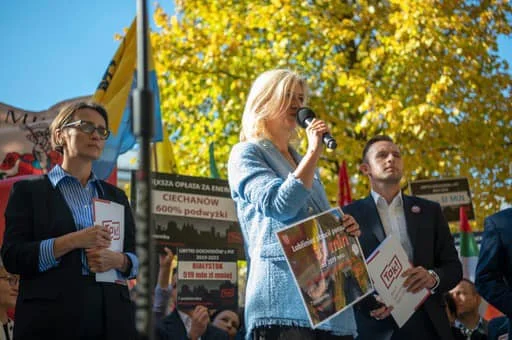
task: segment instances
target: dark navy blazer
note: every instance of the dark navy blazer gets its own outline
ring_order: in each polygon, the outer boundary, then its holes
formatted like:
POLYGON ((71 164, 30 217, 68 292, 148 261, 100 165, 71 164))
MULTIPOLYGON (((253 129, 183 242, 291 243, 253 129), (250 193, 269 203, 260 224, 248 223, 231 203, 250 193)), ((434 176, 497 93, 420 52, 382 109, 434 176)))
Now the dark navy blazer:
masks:
POLYGON ((485 226, 480 248, 479 258, 476 270, 476 287, 480 294, 490 303, 501 311, 509 318, 509 323, 512 318, 512 208, 508 208, 485 219, 485 226))
MULTIPOLYGON (((418 324, 403 326, 414 327, 418 330, 415 340, 422 339, 423 315, 431 320, 439 339, 451 339, 451 329, 445 311, 442 297, 443 293, 454 287, 462 279, 462 269, 449 227, 443 215, 440 204, 413 196, 402 195, 408 235, 414 249, 412 262, 414 266, 421 266, 435 271, 441 280, 436 293, 427 298, 422 306, 408 322, 418 324)), ((364 199, 356 201, 343 208, 344 212, 353 216, 359 224, 362 234, 359 239, 365 256, 368 257, 373 251, 385 238, 385 232, 373 197, 371 195, 364 199)), ((400 338, 400 331, 391 317, 381 320, 376 320, 369 315, 369 311, 375 308, 374 297, 369 297, 355 307, 358 330, 358 339, 392 339, 400 338)))

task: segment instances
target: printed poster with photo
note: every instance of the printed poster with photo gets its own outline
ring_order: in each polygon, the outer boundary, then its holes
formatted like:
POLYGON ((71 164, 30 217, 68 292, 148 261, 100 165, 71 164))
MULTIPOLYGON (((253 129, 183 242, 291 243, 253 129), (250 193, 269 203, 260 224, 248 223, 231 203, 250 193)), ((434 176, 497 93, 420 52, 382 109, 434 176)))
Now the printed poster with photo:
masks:
POLYGON ((238 310, 237 271, 237 257, 235 249, 203 248, 178 248, 177 291, 177 305, 180 310, 192 309, 197 305, 202 305, 207 307, 212 310, 221 309, 225 309, 238 310))
POLYGON ((363 298, 374 290, 368 271, 360 244, 357 238, 348 235, 344 230, 342 223, 343 212, 338 208, 334 208, 296 223, 276 233, 299 291, 313 328, 339 314, 363 298))

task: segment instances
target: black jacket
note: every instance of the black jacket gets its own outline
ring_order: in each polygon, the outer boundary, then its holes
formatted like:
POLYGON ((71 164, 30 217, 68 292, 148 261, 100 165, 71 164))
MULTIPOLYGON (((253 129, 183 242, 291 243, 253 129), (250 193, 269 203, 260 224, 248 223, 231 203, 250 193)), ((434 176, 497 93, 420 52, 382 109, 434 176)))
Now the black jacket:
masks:
MULTIPOLYGON (((81 254, 79 248, 61 256, 59 265, 44 272, 38 271, 40 242, 47 239, 54 238, 76 231, 72 213, 60 191, 52 186, 47 175, 18 182, 13 185, 5 213, 6 226, 2 251, 2 256, 6 269, 11 273, 20 274, 20 283, 16 309, 14 338, 19 339, 75 339, 81 326, 83 306, 87 301, 87 296, 83 295, 84 279, 81 272, 81 254)), ((107 339, 135 339, 135 329, 133 305, 129 297, 127 286, 116 284, 103 283, 104 310, 107 327, 107 339)), ((102 181, 103 194, 98 189, 99 197, 125 205, 125 228, 124 251, 135 253, 134 221, 128 201, 123 191, 112 185, 102 181)))
MULTIPOLYGON (((403 206, 407 227, 408 235, 414 250, 413 257, 413 265, 435 270, 440 279, 440 284, 435 294, 431 295, 402 328, 398 329, 391 316, 383 320, 376 320, 368 314, 373 307, 369 297, 354 308, 359 335, 357 339, 400 339, 406 329, 414 329, 414 340, 420 340, 425 332, 421 331, 426 317, 430 320, 438 339, 452 339, 450 327, 445 311, 442 297, 443 293, 454 287, 462 279, 462 269, 449 227, 443 216, 440 204, 413 196, 402 195, 403 199, 403 206)), ((371 195, 364 199, 356 201, 343 208, 344 212, 353 216, 359 224, 362 234, 359 240, 365 256, 368 257, 373 251, 385 238, 385 234, 375 202, 371 195)))
MULTIPOLYGON (((156 326, 156 339, 163 340, 187 340, 188 337, 185 326, 177 310, 175 308, 174 311, 158 322, 156 326)), ((205 333, 201 336, 201 340, 228 340, 229 338, 228 334, 222 330, 208 323, 205 333)))

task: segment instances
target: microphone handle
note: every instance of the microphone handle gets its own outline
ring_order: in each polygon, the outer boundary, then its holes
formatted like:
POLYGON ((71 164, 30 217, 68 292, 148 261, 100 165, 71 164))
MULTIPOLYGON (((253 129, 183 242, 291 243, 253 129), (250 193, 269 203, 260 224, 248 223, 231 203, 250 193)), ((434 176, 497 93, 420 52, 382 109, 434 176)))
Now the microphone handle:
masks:
MULTIPOLYGON (((337 144, 334 138, 327 132, 323 134, 322 139, 323 143, 327 146, 326 147, 332 150, 334 150, 337 146, 337 144)), ((308 126, 312 123, 313 118, 306 118, 304 121, 307 127, 308 126)))

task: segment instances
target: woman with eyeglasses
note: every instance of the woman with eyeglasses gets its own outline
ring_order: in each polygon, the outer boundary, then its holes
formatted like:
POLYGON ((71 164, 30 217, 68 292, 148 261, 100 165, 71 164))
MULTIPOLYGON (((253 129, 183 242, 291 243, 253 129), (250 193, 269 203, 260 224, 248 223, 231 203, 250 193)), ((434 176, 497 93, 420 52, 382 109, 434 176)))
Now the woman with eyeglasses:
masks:
POLYGON ((0 320, 3 326, 0 330, 0 340, 5 340, 3 339, 9 340, 13 339, 13 334, 14 322, 9 316, 8 312, 14 308, 16 304, 16 300, 18 295, 18 284, 19 280, 18 277, 7 272, 0 258, 0 320))
POLYGON ((2 249, 2 255, 7 271, 20 275, 20 284, 16 310, 16 324, 14 332, 15 339, 132 339, 136 337, 133 308, 126 281, 137 275, 138 261, 135 255, 134 223, 128 200, 122 190, 97 178, 92 170, 92 162, 100 157, 109 134, 107 113, 103 107, 95 103, 79 102, 63 108, 55 118, 50 127, 52 146, 64 155, 62 165, 55 166, 47 175, 15 183, 11 192, 5 213, 6 227, 2 249), (111 243, 111 236, 106 227, 94 225, 93 202, 95 198, 116 202, 124 206, 124 229, 123 252, 115 252, 108 249, 111 243), (97 282, 95 274, 104 272, 114 270, 116 278, 115 282, 97 282))

